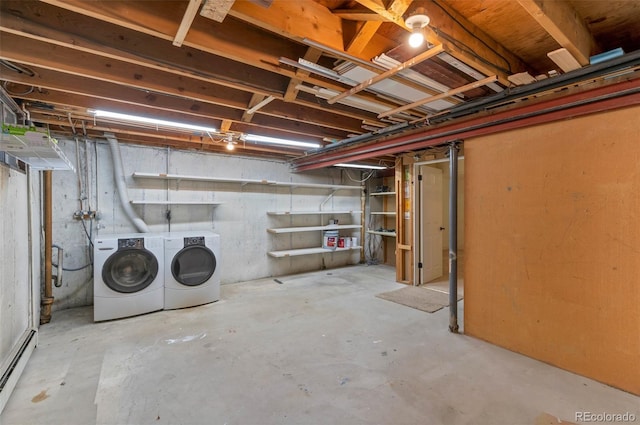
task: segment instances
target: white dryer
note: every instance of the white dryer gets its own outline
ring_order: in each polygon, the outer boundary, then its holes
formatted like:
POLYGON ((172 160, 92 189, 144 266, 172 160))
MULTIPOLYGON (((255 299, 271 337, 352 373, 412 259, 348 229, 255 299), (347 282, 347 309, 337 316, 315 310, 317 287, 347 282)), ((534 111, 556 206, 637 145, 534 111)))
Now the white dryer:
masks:
POLYGON ((101 235, 94 240, 94 320, 98 321, 115 319, 147 313, 164 309, 164 240, 161 234, 141 233, 127 234, 101 235))
POLYGON ((164 250, 165 261, 164 276, 165 285, 164 294, 164 310, 190 307, 209 303, 219 300, 220 292, 220 235, 206 231, 190 231, 188 232, 165 233, 164 250))

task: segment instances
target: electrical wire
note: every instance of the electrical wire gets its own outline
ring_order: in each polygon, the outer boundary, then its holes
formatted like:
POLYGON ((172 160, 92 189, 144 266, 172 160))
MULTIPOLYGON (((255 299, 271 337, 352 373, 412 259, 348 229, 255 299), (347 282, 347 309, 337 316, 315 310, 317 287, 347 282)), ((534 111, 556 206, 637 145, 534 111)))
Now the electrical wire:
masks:
POLYGON ((361 180, 353 178, 349 173, 348 169, 343 169, 343 170, 348 178, 352 181, 360 183, 363 183, 367 181, 375 174, 375 170, 371 170, 366 172, 366 176, 365 178, 361 180))
POLYGON ((35 90, 35 86, 30 86, 26 91, 19 93, 11 91, 8 87, 8 85, 12 83, 8 81, 2 81, 2 86, 8 94, 15 96, 22 96, 30 94, 35 90))

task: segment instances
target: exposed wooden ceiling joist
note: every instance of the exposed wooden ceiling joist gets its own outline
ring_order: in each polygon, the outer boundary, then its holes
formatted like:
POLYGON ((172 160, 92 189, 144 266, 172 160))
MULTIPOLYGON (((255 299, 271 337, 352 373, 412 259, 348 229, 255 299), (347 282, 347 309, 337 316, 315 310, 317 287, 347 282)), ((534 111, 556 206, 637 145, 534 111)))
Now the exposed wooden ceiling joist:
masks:
POLYGON ((188 5, 176 34, 173 41, 172 45, 179 47, 181 46, 189 30, 201 4, 203 0, 189 0, 188 5))
POLYGON ((584 23, 582 19, 572 7, 571 5, 566 2, 543 0, 518 0, 519 4, 528 11, 535 20, 557 41, 559 45, 567 49, 582 66, 588 65, 590 56, 596 51, 596 42, 584 23))
POLYGON ((266 9, 248 1, 236 1, 228 14, 261 28, 265 29, 288 38, 302 40, 306 38, 321 41, 327 45, 340 50, 344 48, 341 19, 333 14, 325 7, 311 0, 298 0, 294 1, 282 1, 274 2, 266 9))
MULTIPOLYGON (((422 107, 388 117, 377 117, 380 112, 406 107, 431 94, 431 99, 497 74, 500 83, 447 98, 446 102, 458 104, 499 91, 509 84, 506 76, 525 71, 542 79, 555 65, 546 55, 562 46, 585 65, 590 55, 620 46, 628 52, 637 48, 636 28, 640 25, 640 10, 634 2, 612 1, 605 6, 596 0, 495 0, 487 1, 465 0, 208 0, 204 5, 215 6, 221 14, 217 21, 193 12, 203 0, 48 0, 38 1, 4 0, 0 3, 0 80, 11 89, 15 99, 44 110, 51 105, 50 113, 41 113, 62 126, 74 115, 86 118, 88 108, 108 108, 187 122, 193 120, 242 132, 316 141, 327 139, 341 140, 366 131, 383 130, 396 122, 411 121, 424 115, 422 107), (426 29, 427 40, 434 45, 443 44, 444 52, 394 76, 384 72, 417 56, 407 44, 408 31, 403 20, 420 6, 432 20, 426 29), (376 84, 375 89, 359 91, 369 84, 376 84)), ((426 110, 447 107, 442 103, 426 110)), ((172 146, 181 142, 167 139, 172 146)))

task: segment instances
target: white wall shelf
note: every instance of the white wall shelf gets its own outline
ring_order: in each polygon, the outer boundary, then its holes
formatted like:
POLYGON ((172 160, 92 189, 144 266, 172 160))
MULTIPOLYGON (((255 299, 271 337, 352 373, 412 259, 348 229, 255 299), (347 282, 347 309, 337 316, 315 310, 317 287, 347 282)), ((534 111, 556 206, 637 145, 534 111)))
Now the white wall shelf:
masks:
POLYGON ((338 185, 305 183, 283 182, 268 180, 248 179, 226 178, 199 176, 171 174, 135 172, 131 175, 135 178, 158 179, 162 180, 191 181, 218 183, 235 183, 243 185, 251 184, 275 186, 282 186, 294 188, 314 188, 321 189, 344 190, 363 190, 363 186, 338 185))
POLYGON ((303 232, 312 231, 325 231, 345 229, 360 229, 362 225, 356 224, 351 225, 336 225, 316 226, 298 227, 276 228, 271 228, 267 229, 268 232, 276 234, 287 233, 303 232))
POLYGON ((375 192, 368 194, 371 196, 395 196, 396 192, 375 192))
POLYGON ((267 212, 268 215, 275 216, 303 215, 327 215, 350 214, 361 214, 363 211, 351 210, 337 210, 335 211, 271 211, 267 212))
POLYGON ((374 215, 378 215, 391 216, 395 216, 396 214, 396 212, 394 211, 380 211, 376 212, 372 212, 369 214, 374 215))
POLYGON ((305 255, 318 254, 330 253, 348 251, 359 250, 363 247, 360 246, 353 246, 348 248, 344 248, 328 249, 320 247, 307 248, 287 250, 273 251, 268 252, 268 255, 275 258, 280 258, 305 255))
POLYGON ((141 200, 131 200, 130 203, 136 205, 207 205, 216 206, 222 204, 221 202, 209 201, 163 201, 141 200))
MULTIPOLYGON (((323 232, 328 231, 333 231, 348 230, 352 232, 355 230, 363 231, 363 224, 327 224, 329 225, 305 226, 267 228, 267 232, 274 234, 284 234, 302 232, 319 232, 323 237, 323 232)), ((357 246, 332 249, 327 248, 323 247, 314 247, 275 251, 268 252, 269 256, 276 258, 307 255, 330 252, 341 251, 349 251, 361 249, 361 247, 357 246)), ((320 217, 328 215, 334 216, 339 214, 348 215, 362 215, 362 210, 337 210, 331 211, 327 210, 309 211, 292 211, 271 211, 266 214, 281 218, 296 215, 317 215, 320 217)))

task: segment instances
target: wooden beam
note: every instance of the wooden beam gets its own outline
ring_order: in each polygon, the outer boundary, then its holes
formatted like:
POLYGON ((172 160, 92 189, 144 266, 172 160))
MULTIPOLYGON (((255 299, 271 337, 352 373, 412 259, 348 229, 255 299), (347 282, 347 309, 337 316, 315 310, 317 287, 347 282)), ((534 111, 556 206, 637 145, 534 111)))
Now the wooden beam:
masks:
POLYGON ((4 46, 0 53, 0 57, 9 60, 59 71, 78 76, 87 76, 93 79, 110 82, 169 95, 187 97, 205 102, 244 109, 251 96, 249 93, 185 77, 178 79, 167 73, 117 60, 93 55, 87 55, 72 49, 33 40, 28 40, 0 31, 0 45, 4 46))
MULTIPOLYGON (((87 53, 167 72, 179 77, 188 77, 245 91, 252 94, 280 96, 276 88, 281 87, 285 84, 285 76, 271 73, 262 69, 248 67, 238 62, 185 46, 180 48, 168 47, 163 40, 107 23, 64 11, 53 12, 54 7, 40 2, 19 2, 3 1, 0 5, 3 14, 0 20, 0 29, 11 34, 76 50, 82 53, 87 53), (66 21, 73 32, 65 33, 57 29, 66 21), (8 11, 6 7, 19 13, 20 18, 8 11), (163 56, 154 56, 160 52, 163 56), (266 86, 261 90, 260 85, 266 86)), ((367 112, 332 108, 336 114, 361 120, 372 119, 367 112)), ((297 74, 289 71, 289 75, 298 75, 292 90, 304 80, 312 84, 320 83, 306 73, 300 70, 297 74)), ((297 101, 294 94, 290 101, 306 107, 324 110, 328 105, 317 102, 297 101)), ((313 48, 308 48, 304 58, 316 62, 322 52, 313 48)), ((342 89, 341 85, 324 82, 325 87, 337 90, 342 89)), ((19 43, 30 44, 28 40, 19 43)))
MULTIPOLYGON (((290 102, 295 100, 298 92, 297 87, 305 78, 309 76, 309 72, 304 70, 298 69, 295 74, 295 77, 290 80, 284 96, 284 100, 290 102)), ((305 60, 315 63, 319 60, 322 55, 321 51, 312 47, 309 47, 306 52, 303 58, 305 60)))
MULTIPOLYGON (((366 20, 362 26, 358 30, 355 35, 349 43, 346 49, 347 53, 354 55, 360 54, 373 38, 382 24, 381 20, 374 21, 366 20)), ((398 14, 403 14, 412 2, 412 0, 392 0, 390 4, 386 8, 386 10, 390 10, 398 14)))
MULTIPOLYGON (((167 119, 189 122, 198 120, 190 117, 201 117, 207 119, 229 119, 240 123, 244 106, 240 108, 231 108, 182 97, 166 95, 128 87, 70 74, 61 73, 43 68, 31 66, 36 75, 35 77, 6 71, 2 66, 0 70, 0 79, 25 85, 27 87, 37 87, 30 96, 37 96, 40 101, 47 103, 66 103, 61 98, 72 94, 84 96, 86 100, 80 106, 95 109, 105 109, 105 104, 119 106, 115 111, 137 115, 127 110, 132 106, 146 108, 146 114, 156 115, 161 118, 168 114, 179 114, 167 119)), ((297 122, 289 117, 285 119, 271 115, 255 114, 251 124, 261 129, 265 128, 295 134, 322 138, 331 133, 335 138, 344 138, 347 134, 360 131, 360 120, 353 120, 349 131, 323 126, 307 121, 297 122)), ((293 108, 300 109, 293 104, 293 108)))
MULTIPOLYGON (((424 29, 427 41, 435 45, 442 44, 446 52, 461 61, 486 75, 498 75, 500 82, 509 86, 507 76, 513 73, 527 69, 525 64, 516 56, 442 1, 434 2, 420 2, 431 20, 429 25, 424 29), (489 64, 482 60, 477 57, 485 59, 489 64)), ((404 22, 403 13, 387 9, 379 0, 357 0, 358 3, 374 11, 409 32, 404 22)))
POLYGON ((497 76, 491 76, 484 79, 456 88, 450 90, 444 93, 426 98, 420 100, 397 108, 386 111, 378 115, 378 119, 384 117, 433 102, 439 100, 485 85, 492 83, 497 81, 497 76))
POLYGON ((331 12, 342 19, 346 20, 361 21, 365 22, 374 21, 384 22, 389 21, 381 15, 370 10, 371 9, 335 9, 331 12))
POLYGON ((222 121, 220 125, 220 130, 221 132, 225 132, 229 131, 232 124, 232 121, 226 119, 222 121))
POLYGON ((228 13, 232 6, 235 0, 206 0, 201 10, 200 15, 213 20, 217 22, 223 22, 228 13))
POLYGON ((558 42, 560 46, 566 48, 577 61, 583 66, 588 65, 590 56, 596 52, 597 48, 595 39, 582 19, 573 8, 569 2, 563 1, 535 0, 518 0, 519 4, 558 42))
POLYGON ((306 38, 321 41, 325 44, 337 49, 344 50, 342 27, 342 23, 340 18, 332 14, 330 10, 313 0, 297 0, 295 1, 276 1, 267 9, 246 1, 236 1, 230 11, 229 15, 286 37, 297 40, 302 40, 306 38))
POLYGON ((389 8, 381 0, 355 0, 361 5, 376 13, 382 17, 387 21, 393 22, 402 27, 406 28, 404 21, 403 15, 406 11, 413 0, 395 0, 389 8))
POLYGON ((417 64, 435 56, 444 51, 442 45, 438 45, 408 60, 403 63, 376 76, 364 81, 351 89, 343 92, 329 99, 327 103, 332 104, 344 98, 355 94, 379 82, 396 74, 417 64))
MULTIPOLYGON (((248 109, 253 107, 264 100, 266 96, 256 93, 252 96, 252 97, 248 105, 248 109)), ((243 113, 242 117, 242 121, 245 122, 251 122, 252 119, 254 114, 248 114, 246 109, 243 113)))
MULTIPOLYGON (((291 72, 281 68, 277 62, 280 56, 299 57, 304 54, 304 47, 283 38, 269 37, 263 30, 236 20, 229 20, 222 25, 212 27, 209 20, 195 20, 183 44, 199 50, 227 58, 241 63, 284 75, 292 76, 291 72)), ((41 0, 48 4, 122 27, 126 29, 145 34, 164 40, 172 40, 178 25, 174 24, 175 16, 179 11, 180 1, 154 2, 103 1, 99 0, 87 2, 80 0, 41 0)), ((42 2, 32 2, 16 1, 18 5, 22 3, 37 4, 42 2)), ((3 0, 0 4, 1 8, 10 1, 3 0)))
POLYGON ((382 23, 381 21, 367 21, 362 24, 354 36, 348 44, 346 50, 346 52, 353 55, 357 55, 361 53, 371 40, 376 33, 380 27, 382 23))
POLYGON ((187 9, 184 14, 181 22, 173 41, 173 45, 179 47, 181 46, 191 26, 200 6, 202 0, 189 0, 189 5, 188 3, 187 9))

